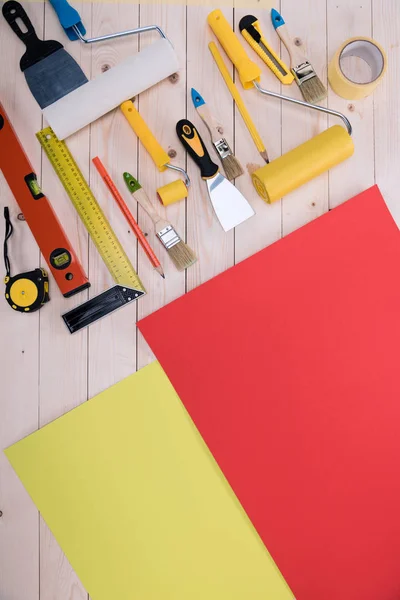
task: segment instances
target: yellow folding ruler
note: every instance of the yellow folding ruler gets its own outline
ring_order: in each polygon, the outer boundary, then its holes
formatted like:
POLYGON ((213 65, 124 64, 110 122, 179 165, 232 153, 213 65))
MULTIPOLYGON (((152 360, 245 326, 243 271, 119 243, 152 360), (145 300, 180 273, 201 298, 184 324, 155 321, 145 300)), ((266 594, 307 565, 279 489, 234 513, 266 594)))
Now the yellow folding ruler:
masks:
POLYGON ((113 230, 65 143, 59 140, 51 128, 47 127, 36 134, 38 139, 90 236, 117 285, 63 315, 64 320, 71 333, 73 333, 126 304, 137 299, 146 293, 145 289, 113 230))

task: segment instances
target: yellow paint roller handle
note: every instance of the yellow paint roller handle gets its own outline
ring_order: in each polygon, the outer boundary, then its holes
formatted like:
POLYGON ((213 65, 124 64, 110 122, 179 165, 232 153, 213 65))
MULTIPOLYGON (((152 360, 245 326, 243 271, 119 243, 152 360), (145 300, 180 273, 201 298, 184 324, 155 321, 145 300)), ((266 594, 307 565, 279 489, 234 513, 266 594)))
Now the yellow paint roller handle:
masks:
POLYGON ((209 48, 217 65, 224 80, 234 100, 259 152, 264 153, 266 149, 264 144, 246 107, 237 87, 236 86, 233 80, 215 43, 210 41, 209 48))
POLYGON ((151 131, 142 117, 136 109, 131 101, 126 101, 120 105, 120 108, 127 120, 139 139, 150 155, 160 172, 165 171, 167 167, 165 165, 171 160, 151 131))
POLYGON ((260 82, 261 70, 254 62, 250 60, 240 42, 220 9, 211 12, 208 16, 207 21, 214 33, 217 37, 230 59, 235 66, 237 70, 242 84, 245 89, 249 89, 253 87, 253 81, 260 82))

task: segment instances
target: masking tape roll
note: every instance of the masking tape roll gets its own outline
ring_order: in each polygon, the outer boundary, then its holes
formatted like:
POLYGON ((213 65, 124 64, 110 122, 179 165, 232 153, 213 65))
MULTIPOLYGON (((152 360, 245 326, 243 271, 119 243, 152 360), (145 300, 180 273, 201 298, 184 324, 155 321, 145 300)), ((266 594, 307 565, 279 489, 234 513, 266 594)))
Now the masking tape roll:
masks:
POLYGON ((354 151, 354 145, 350 136, 342 126, 335 125, 254 172, 252 176, 253 185, 260 196, 268 203, 272 203, 351 156, 354 151))
POLYGON ((369 96, 375 89, 383 77, 387 67, 387 60, 385 52, 381 46, 371 38, 363 37, 357 37, 345 41, 337 51, 329 65, 328 70, 328 77, 330 85, 337 95, 348 100, 357 100, 369 96), (357 81, 345 75, 344 70, 345 60, 349 57, 356 57, 360 58, 366 62, 370 69, 370 75, 367 81, 357 81))
POLYGON ((163 205, 167 206, 183 199, 187 197, 188 193, 188 190, 185 184, 182 180, 177 180, 157 189, 157 193, 160 200, 163 205))

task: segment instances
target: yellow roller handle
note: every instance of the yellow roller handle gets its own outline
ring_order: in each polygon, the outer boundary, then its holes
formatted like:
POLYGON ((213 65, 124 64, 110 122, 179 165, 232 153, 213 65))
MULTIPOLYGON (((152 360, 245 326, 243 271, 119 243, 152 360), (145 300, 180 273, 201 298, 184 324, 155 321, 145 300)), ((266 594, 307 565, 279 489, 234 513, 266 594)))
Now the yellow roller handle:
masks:
POLYGON ((120 105, 120 108, 127 120, 139 139, 150 155, 160 172, 165 171, 167 167, 165 165, 169 163, 170 159, 151 131, 142 117, 134 106, 132 101, 126 101, 120 105))
POLYGON ((288 85, 292 83, 295 78, 289 68, 274 51, 263 36, 261 31, 260 22, 250 15, 242 19, 239 26, 243 37, 260 57, 275 75, 283 84, 288 85), (253 38, 250 32, 252 30, 254 34, 259 36, 259 41, 253 38))
POLYGON ((252 61, 248 57, 242 45, 223 14, 220 9, 211 12, 208 16, 207 21, 214 33, 237 70, 242 84, 245 89, 251 89, 253 86, 253 81, 259 82, 261 77, 261 69, 252 61))
POLYGON ((209 48, 223 78, 237 106, 242 117, 253 140, 257 148, 260 153, 265 153, 266 149, 264 144, 248 111, 236 85, 233 80, 214 41, 209 43, 209 48))

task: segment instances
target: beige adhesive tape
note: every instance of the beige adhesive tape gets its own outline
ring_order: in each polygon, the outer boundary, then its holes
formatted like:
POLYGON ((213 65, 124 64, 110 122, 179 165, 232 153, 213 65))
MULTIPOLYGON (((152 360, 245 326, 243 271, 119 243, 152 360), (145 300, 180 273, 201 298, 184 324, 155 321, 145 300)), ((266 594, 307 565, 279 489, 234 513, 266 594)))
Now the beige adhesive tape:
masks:
POLYGON ((348 100, 357 100, 369 96, 375 89, 383 77, 387 67, 387 60, 385 52, 381 46, 371 38, 363 37, 357 37, 345 41, 335 54, 328 68, 328 77, 330 85, 337 95, 348 100), (345 68, 345 61, 350 57, 356 57, 362 59, 369 67, 370 73, 367 81, 362 81, 355 76, 346 76, 344 72, 345 68))
POLYGON ((182 180, 177 180, 157 189, 157 192, 159 199, 164 206, 167 206, 183 199, 187 197, 188 193, 188 190, 185 184, 182 180))

